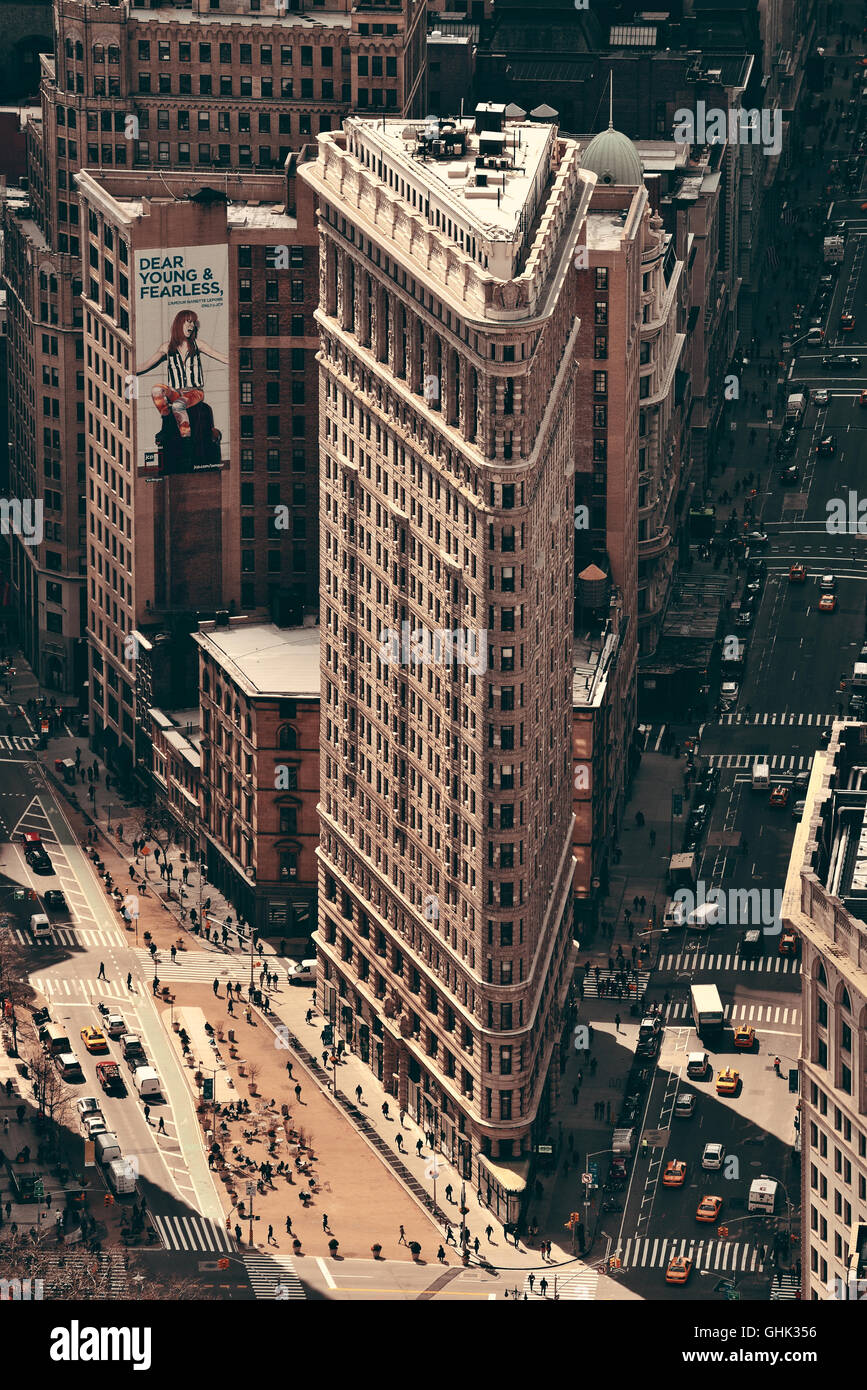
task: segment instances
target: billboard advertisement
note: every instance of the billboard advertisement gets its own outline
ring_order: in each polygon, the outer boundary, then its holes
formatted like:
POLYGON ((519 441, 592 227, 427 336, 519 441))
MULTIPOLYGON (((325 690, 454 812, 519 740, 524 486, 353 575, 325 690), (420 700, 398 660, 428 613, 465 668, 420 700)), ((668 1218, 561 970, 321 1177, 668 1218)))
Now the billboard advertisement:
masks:
POLYGON ((148 478, 220 468, 229 460, 229 367, 228 247, 224 244, 143 251, 135 253, 135 359, 127 394, 137 400, 137 469, 148 478))

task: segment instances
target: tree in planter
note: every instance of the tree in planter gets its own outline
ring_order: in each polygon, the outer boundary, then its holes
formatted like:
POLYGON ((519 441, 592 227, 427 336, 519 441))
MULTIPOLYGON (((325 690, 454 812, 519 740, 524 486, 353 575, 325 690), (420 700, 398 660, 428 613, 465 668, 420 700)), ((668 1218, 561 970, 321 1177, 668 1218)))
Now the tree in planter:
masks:
POLYGON ((0 919, 0 1013, 5 1013, 6 1002, 10 1005, 9 1022, 12 1038, 12 1056, 18 1056, 18 1037, 19 1027, 17 1010, 25 1006, 33 999, 34 991, 25 978, 28 970, 24 948, 16 940, 11 929, 17 925, 14 917, 6 916, 0 919))
POLYGON ((30 1075, 32 1081, 34 1098, 38 1107, 38 1113, 48 1121, 50 1141, 56 1157, 59 1157, 60 1133, 70 1114, 73 1092, 62 1080, 52 1058, 42 1049, 33 1048, 27 1058, 30 1075))
POLYGON ((261 1065, 255 1061, 247 1063, 247 1074, 249 1081, 249 1088, 251 1095, 255 1095, 257 1088, 257 1079, 261 1072, 261 1065))

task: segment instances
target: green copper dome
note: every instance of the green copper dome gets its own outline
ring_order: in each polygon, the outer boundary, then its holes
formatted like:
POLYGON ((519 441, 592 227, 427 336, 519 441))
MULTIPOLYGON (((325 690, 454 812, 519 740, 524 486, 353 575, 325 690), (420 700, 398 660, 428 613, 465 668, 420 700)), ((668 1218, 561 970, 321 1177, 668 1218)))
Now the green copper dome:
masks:
POLYGON ((640 187, 644 179, 639 155, 632 141, 610 125, 607 130, 596 135, 586 146, 581 159, 581 167, 596 174, 600 183, 612 186, 640 187))

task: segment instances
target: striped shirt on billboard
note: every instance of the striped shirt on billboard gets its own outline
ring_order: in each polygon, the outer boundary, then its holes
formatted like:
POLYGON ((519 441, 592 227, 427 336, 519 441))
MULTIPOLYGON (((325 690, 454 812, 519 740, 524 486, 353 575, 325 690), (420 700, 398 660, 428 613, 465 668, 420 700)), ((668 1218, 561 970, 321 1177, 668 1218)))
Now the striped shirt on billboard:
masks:
POLYGON ((182 355, 178 353, 169 353, 167 360, 170 383, 171 387, 178 392, 194 388, 203 389, 204 385, 200 354, 196 351, 182 355))

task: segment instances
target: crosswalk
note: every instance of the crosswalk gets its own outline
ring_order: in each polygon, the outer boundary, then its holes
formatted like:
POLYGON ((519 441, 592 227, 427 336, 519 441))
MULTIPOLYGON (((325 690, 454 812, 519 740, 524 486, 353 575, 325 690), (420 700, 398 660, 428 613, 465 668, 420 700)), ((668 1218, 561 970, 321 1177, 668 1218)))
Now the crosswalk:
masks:
POLYGON ((27 752, 32 750, 36 746, 37 738, 29 736, 0 735, 0 750, 7 751, 27 752))
POLYGON ((242 1257, 256 1299, 277 1299, 281 1300, 303 1299, 307 1297, 292 1260, 286 1256, 275 1256, 260 1252, 251 1252, 242 1257))
MULTIPOLYGON (((166 983, 190 982, 195 983, 211 982, 216 978, 222 980, 249 979, 249 958, 231 957, 199 951, 179 951, 173 964, 169 952, 163 949, 157 952, 158 960, 155 962, 149 951, 140 949, 134 952, 138 964, 145 973, 152 973, 156 963, 159 979, 166 983)), ((260 966, 255 964, 255 979, 257 983, 260 966)))
POLYGON ((765 1267, 761 1259, 761 1247, 745 1242, 710 1239, 630 1237, 626 1242, 620 1257, 623 1270, 642 1268, 665 1268, 674 1256, 685 1256, 693 1260, 696 1270, 753 1273, 761 1272, 765 1267))
MULTIPOLYGON (((617 972, 605 969, 600 971, 598 982, 594 971, 589 971, 584 980, 583 991, 585 998, 600 998, 605 997, 615 999, 619 996, 609 993, 603 996, 603 986, 609 982, 617 982, 622 978, 617 972)), ((630 974, 626 977, 628 982, 622 998, 627 999, 636 996, 640 997, 647 989, 650 978, 650 972, 646 970, 640 970, 637 977, 637 990, 631 987, 636 984, 635 976, 630 974)))
POLYGON ((697 956, 684 952, 676 954, 672 953, 660 955, 657 970, 666 973, 675 973, 688 969, 695 973, 703 971, 736 971, 740 973, 783 974, 800 974, 802 964, 796 958, 778 955, 745 959, 736 953, 718 954, 703 952, 697 956))
MULTIPOLYGON (((52 929, 53 944, 74 947, 84 946, 106 948, 118 948, 126 945, 125 938, 116 930, 109 928, 92 928, 61 926, 55 923, 52 929)), ((29 948, 35 945, 33 936, 29 930, 22 928, 14 928, 12 934, 16 941, 29 948)))
POLYGON ((30 983, 37 991, 49 998, 62 1000, 67 998, 86 1001, 97 995, 115 1003, 131 999, 125 988, 125 980, 114 981, 110 979, 30 976, 30 983))
POLYGON ((83 1297, 122 1300, 129 1297, 126 1251, 93 1254, 83 1249, 68 1249, 55 1252, 44 1251, 39 1254, 40 1276, 44 1283, 44 1298, 79 1300, 83 1297))
POLYGON ((722 725, 764 725, 819 727, 828 727, 838 716, 828 713, 785 712, 766 712, 746 714, 732 713, 722 715, 718 722, 722 725))
POLYGON ((721 754, 707 754, 707 762, 710 767, 724 769, 749 770, 756 761, 768 762, 771 772, 795 775, 796 773, 810 771, 814 756, 810 754, 794 755, 773 755, 769 757, 763 753, 721 754))
POLYGON ((799 1296, 800 1286, 800 1279, 794 1274, 790 1272, 785 1272, 775 1275, 770 1289, 770 1301, 796 1300, 799 1296))
MULTIPOLYGON (((770 1004, 735 1004, 726 1006, 724 1010, 726 1021, 734 1023, 743 1023, 800 1027, 801 1011, 796 1007, 770 1004)), ((688 1000, 677 1000, 670 1002, 666 1014, 666 1021, 671 1023, 690 1017, 690 1006, 688 1000)))
POLYGON ((151 1211, 150 1216, 166 1249, 172 1250, 205 1253, 232 1254, 238 1249, 233 1235, 210 1219, 196 1213, 184 1216, 179 1215, 157 1214, 151 1211))
POLYGON ((556 1276, 550 1283, 549 1294, 561 1300, 593 1301, 596 1297, 599 1280, 599 1270, 584 1265, 581 1269, 569 1274, 556 1276))

